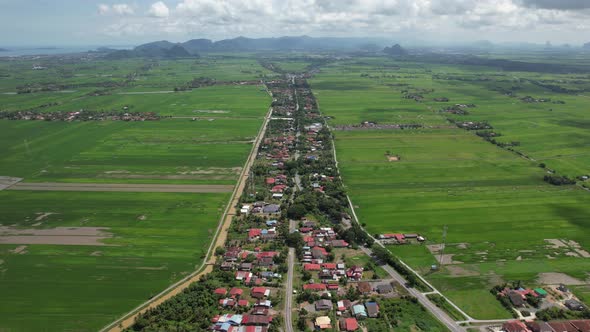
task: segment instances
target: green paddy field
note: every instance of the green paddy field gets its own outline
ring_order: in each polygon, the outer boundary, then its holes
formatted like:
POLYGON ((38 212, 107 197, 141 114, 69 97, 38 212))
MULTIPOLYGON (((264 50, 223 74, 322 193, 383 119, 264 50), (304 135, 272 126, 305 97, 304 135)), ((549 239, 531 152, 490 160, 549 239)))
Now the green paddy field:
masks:
MULTIPOLYGON (((554 186, 542 181, 547 172, 539 164, 571 178, 589 174, 590 143, 588 100, 585 93, 558 93, 539 84, 586 89, 590 81, 587 76, 575 75, 500 71, 494 68, 416 63, 380 58, 360 58, 331 63, 310 81, 323 113, 334 127, 370 121, 382 124, 421 124, 422 129, 334 131, 336 147, 341 173, 358 216, 370 233, 420 233, 428 238, 426 245, 389 246, 390 250, 418 271, 472 317, 482 319, 506 318, 511 316, 488 291, 493 285, 520 280, 528 286, 554 284, 573 276, 577 283, 588 285, 590 262, 587 254, 590 249, 590 194, 578 185, 554 186), (457 128, 447 120, 485 122, 491 124, 499 142, 519 142, 510 151, 485 141, 474 132, 457 128), (437 245, 442 242, 443 226, 447 227, 447 243, 443 267, 434 273, 430 268, 439 258, 437 245), (439 111, 454 104, 475 104, 466 115, 449 114, 439 111), (552 239, 568 240, 570 245, 558 247, 551 244, 552 239), (526 95, 538 99, 551 99, 551 102, 524 102, 526 95), (387 153, 400 156, 401 161, 389 162, 387 153), (422 95, 422 100, 404 98, 405 94, 422 95), (434 101, 441 97, 449 98, 448 102, 434 101), (513 91, 513 96, 505 94, 506 90, 513 91)), ((577 286, 581 296, 588 293, 585 286, 577 286)))
MULTIPOLYGON (((165 117, 158 121, 129 122, 119 121, 64 122, 0 120, 0 176, 20 177, 25 182, 42 182, 193 185, 235 185, 272 99, 257 81, 270 73, 253 58, 211 56, 206 59, 170 61, 143 60, 99 61, 72 63, 54 62, 44 63, 48 70, 32 70, 33 60, 0 61, 0 110, 9 111, 36 109, 44 112, 89 110, 94 111, 112 111, 153 112, 165 117), (201 76, 216 79, 216 85, 175 93, 174 88, 201 76), (60 90, 15 94, 25 84, 36 87, 54 83, 64 85, 60 90), (254 85, 239 85, 233 81, 254 81, 254 85)), ((200 266, 232 193, 88 192, 0 190, 0 231, 20 231, 28 234, 25 243, 0 243, 0 331, 96 331, 147 300, 200 266), (46 236, 44 232, 66 232, 65 237, 46 236)))

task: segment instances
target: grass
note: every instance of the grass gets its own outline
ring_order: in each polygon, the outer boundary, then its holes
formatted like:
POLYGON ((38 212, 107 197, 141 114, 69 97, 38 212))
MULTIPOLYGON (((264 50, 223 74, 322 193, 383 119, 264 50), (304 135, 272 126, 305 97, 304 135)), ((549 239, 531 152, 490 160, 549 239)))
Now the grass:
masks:
POLYGON ((487 319, 511 317, 488 290, 495 284, 519 279, 529 286, 538 285, 539 274, 545 272, 561 272, 585 281, 590 263, 586 258, 568 256, 569 248, 553 249, 543 240, 559 238, 577 241, 587 251, 590 247, 588 240, 590 209, 587 205, 588 193, 574 186, 556 187, 542 181, 546 172, 537 165, 542 162, 560 174, 576 176, 588 173, 587 125, 588 115, 581 111, 587 101, 585 96, 553 92, 533 82, 573 86, 588 81, 584 76, 509 72, 499 72, 491 68, 412 63, 380 58, 356 58, 334 62, 310 81, 324 114, 330 118, 330 125, 356 124, 366 120, 384 123, 419 123, 426 128, 413 130, 334 131, 340 170, 358 217, 370 233, 419 233, 427 237, 427 244, 441 243, 444 225, 448 228, 446 253, 457 263, 433 272, 429 269, 437 258, 423 245, 389 246, 390 250, 416 269, 455 303, 475 318, 487 319), (482 140, 471 132, 454 128, 446 120, 447 116, 460 121, 488 121, 501 136, 496 139, 501 142, 519 141, 515 149, 535 160, 531 161, 482 140), (449 115, 437 111, 454 103, 475 104, 467 116, 449 115), (527 95, 561 101, 566 103, 526 103, 519 99, 527 95), (387 162, 385 155, 388 151, 402 157, 400 162, 387 162), (421 102, 403 98, 406 92, 425 96, 421 102), (517 97, 511 97, 499 91, 513 87, 517 97), (440 97, 448 97, 450 102, 435 102, 440 97))
POLYGON ((73 123, 33 121, 0 121, 0 174, 22 177, 27 181, 68 182, 141 182, 234 184, 238 173, 251 148, 251 142, 256 135, 260 124, 260 119, 217 119, 213 121, 191 121, 187 119, 170 119, 158 121, 137 123, 125 122, 79 122, 73 123))
POLYGON ((460 313, 457 309, 450 305, 446 299, 440 295, 438 294, 430 294, 426 296, 440 308, 444 310, 448 315, 456 321, 462 321, 466 319, 463 314, 460 313))
MULTIPOLYGON (((270 98, 261 85, 233 85, 233 81, 258 81, 261 76, 272 75, 253 58, 213 55, 198 59, 173 61, 136 59, 116 61, 65 62, 42 60, 46 70, 32 70, 33 62, 26 60, 0 62, 0 110, 76 111, 82 109, 97 111, 123 110, 126 105, 133 112, 153 112, 168 117, 158 121, 132 122, 101 121, 97 122, 0 121, 0 175, 22 177, 28 182, 41 182, 199 184, 235 184, 268 109, 270 98), (169 91, 199 77, 213 78, 222 84, 177 93, 129 94, 140 92, 169 91), (41 87, 57 83, 62 91, 14 94, 18 87, 25 84, 41 87), (107 95, 94 96, 96 90, 107 95)), ((43 192, 1 191, 0 196, 0 225, 28 228, 81 227, 107 227, 113 236, 104 240, 107 246, 52 245, 27 245, 25 254, 11 253, 18 245, 0 243, 0 330, 36 331, 43 330, 78 331, 98 330, 191 272, 201 264, 230 194, 123 193, 111 192, 43 192), (54 212, 38 226, 35 220, 42 212, 54 212)))
POLYGON ((19 245, 0 244, 1 271, 0 276, 0 291, 3 295, 0 304, 0 319, 3 330, 38 331, 48 328, 65 331, 96 330, 138 305, 190 272, 202 261, 229 194, 92 193, 56 192, 5 192, 0 192, 0 224, 30 227, 39 212, 55 212, 43 222, 42 228, 65 227, 108 227, 114 237, 104 240, 109 246, 28 245, 25 254, 16 254, 9 252, 19 245))

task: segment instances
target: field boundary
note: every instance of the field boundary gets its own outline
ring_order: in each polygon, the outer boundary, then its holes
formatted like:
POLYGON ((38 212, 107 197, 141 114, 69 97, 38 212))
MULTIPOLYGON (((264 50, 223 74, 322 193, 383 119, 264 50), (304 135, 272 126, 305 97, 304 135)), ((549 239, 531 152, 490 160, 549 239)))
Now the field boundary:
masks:
POLYGON ((5 190, 29 191, 84 191, 107 192, 148 192, 179 193, 229 193, 234 189, 234 185, 216 185, 164 184, 144 184, 104 183, 65 183, 43 182, 21 182, 13 185, 5 190))
POLYGON ((230 213, 230 210, 234 209, 234 211, 246 183, 251 165, 256 158, 258 148, 265 134, 267 126, 272 114, 272 107, 270 107, 259 130, 257 137, 243 169, 238 182, 222 215, 214 236, 210 244, 205 258, 197 269, 182 279, 171 285, 161 292, 150 299, 101 329, 100 332, 119 332, 126 328, 130 327, 138 316, 148 310, 155 307, 176 295, 189 286, 194 282, 198 281, 201 276, 212 271, 212 266, 214 263, 213 249, 224 244, 225 240, 224 232, 228 230, 230 224, 234 213, 230 213))

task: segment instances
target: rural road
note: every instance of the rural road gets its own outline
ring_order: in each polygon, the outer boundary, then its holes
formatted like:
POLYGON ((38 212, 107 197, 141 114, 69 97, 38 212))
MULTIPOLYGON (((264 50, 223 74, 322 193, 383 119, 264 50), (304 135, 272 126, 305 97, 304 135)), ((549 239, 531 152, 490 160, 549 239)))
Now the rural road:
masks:
MULTIPOLYGON (((428 310, 451 331, 467 331, 462 327, 450 317, 446 313, 431 302, 424 294, 413 288, 404 287, 407 281, 396 271, 389 265, 386 264, 381 266, 392 278, 405 288, 412 296, 416 297, 421 304, 428 310)), ((372 251, 364 246, 359 248, 369 256, 372 257, 372 251)))
POLYGON ((207 252, 208 259, 203 261, 199 267, 194 272, 166 289, 148 301, 142 304, 124 316, 103 328, 100 332, 120 332, 133 325, 137 317, 149 310, 155 308, 162 303, 178 294, 189 286, 194 282, 198 281, 202 276, 211 272, 215 263, 216 257, 212 254, 215 248, 224 245, 227 238, 227 235, 232 219, 236 214, 236 207, 242 194, 247 182, 251 167, 256 159, 258 149, 266 132, 268 123, 272 113, 272 108, 269 109, 251 151, 240 176, 238 184, 235 188, 213 238, 215 239, 210 245, 207 252))
POLYGON ((19 182, 7 188, 6 190, 37 191, 83 191, 106 192, 152 192, 175 193, 225 193, 232 192, 235 186, 229 185, 180 185, 158 184, 123 184, 119 183, 115 184, 105 183, 67 183, 35 182, 27 183, 19 182))
POLYGON ((286 332, 293 332, 292 316, 293 290, 293 282, 294 260, 295 252, 294 248, 289 248, 288 256, 287 260, 288 262, 288 272, 286 284, 286 298, 284 318, 285 322, 286 332))

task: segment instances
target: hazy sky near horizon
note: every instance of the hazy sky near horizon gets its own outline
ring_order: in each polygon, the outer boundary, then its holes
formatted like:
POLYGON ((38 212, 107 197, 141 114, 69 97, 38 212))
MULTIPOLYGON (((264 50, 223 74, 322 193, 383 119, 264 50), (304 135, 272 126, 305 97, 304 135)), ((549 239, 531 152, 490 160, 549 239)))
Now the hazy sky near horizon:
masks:
POLYGON ((116 0, 0 0, 0 46, 21 45, 127 45, 156 40, 182 41, 193 38, 209 38, 214 40, 239 36, 266 37, 289 35, 379 37, 387 37, 393 40, 458 41, 488 40, 497 42, 514 41, 543 43, 548 40, 555 44, 566 43, 578 44, 590 42, 590 0, 160 0, 116 0))

